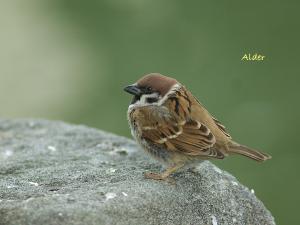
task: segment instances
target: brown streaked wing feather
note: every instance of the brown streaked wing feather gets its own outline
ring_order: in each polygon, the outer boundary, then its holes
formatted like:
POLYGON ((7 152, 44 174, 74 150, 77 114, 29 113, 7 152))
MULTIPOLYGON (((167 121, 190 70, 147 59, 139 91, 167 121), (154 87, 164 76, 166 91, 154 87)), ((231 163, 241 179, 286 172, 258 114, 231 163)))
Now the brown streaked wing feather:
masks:
POLYGON ((186 154, 196 156, 196 155, 210 157, 220 158, 224 158, 224 155, 220 152, 213 148, 212 148, 216 142, 215 138, 211 132, 206 126, 195 121, 189 121, 183 126, 183 130, 182 134, 175 139, 170 140, 174 145, 186 154))
MULTIPOLYGON (((210 114, 204 107, 200 101, 194 96, 193 96, 191 92, 187 91, 186 92, 187 94, 190 99, 194 99, 192 100, 196 103, 193 106, 193 110, 191 110, 195 113, 193 114, 192 118, 196 120, 199 120, 199 122, 206 124, 214 123, 218 129, 217 133, 218 132, 219 132, 226 136, 227 138, 231 139, 231 137, 229 133, 226 130, 224 125, 210 114), (201 117, 198 117, 198 115, 201 115, 201 117)), ((214 130, 213 128, 213 132, 216 132, 215 128, 214 130)), ((215 135, 217 136, 216 133, 215 135)), ((209 127, 210 129, 210 126, 209 127)))
POLYGON ((185 92, 184 91, 176 96, 171 96, 165 103, 166 108, 171 109, 168 113, 169 116, 161 116, 152 108, 153 112, 149 112, 150 108, 147 109, 147 120, 144 125, 145 129, 143 129, 143 124, 139 124, 142 128, 142 137, 151 142, 168 149, 171 151, 177 151, 184 154, 192 156, 198 156, 222 158, 225 156, 221 152, 217 152, 213 147, 216 142, 216 139, 208 127, 195 120, 188 118, 191 103, 188 100, 185 92), (150 123, 148 121, 152 121, 151 127, 145 125, 150 123))
POLYGON ((152 129, 143 130, 142 133, 143 138, 156 144, 167 148, 171 151, 177 151, 187 155, 194 156, 203 156, 208 157, 223 158, 224 155, 212 148, 216 142, 215 138, 208 128, 207 128, 202 124, 200 124, 194 121, 190 121, 183 125, 177 125, 176 129, 172 128, 170 129, 168 124, 160 124, 152 129))
POLYGON ((177 118, 180 120, 187 120, 191 111, 191 101, 190 101, 187 93, 185 88, 183 87, 180 88, 180 89, 171 95, 170 95, 168 99, 164 104, 167 108, 172 109, 170 112, 170 113, 175 115, 173 116, 177 118))
POLYGON ((225 128, 227 128, 222 124, 221 123, 221 122, 215 118, 213 116, 212 119, 213 119, 215 123, 218 127, 227 137, 231 139, 231 137, 229 133, 227 132, 225 128))

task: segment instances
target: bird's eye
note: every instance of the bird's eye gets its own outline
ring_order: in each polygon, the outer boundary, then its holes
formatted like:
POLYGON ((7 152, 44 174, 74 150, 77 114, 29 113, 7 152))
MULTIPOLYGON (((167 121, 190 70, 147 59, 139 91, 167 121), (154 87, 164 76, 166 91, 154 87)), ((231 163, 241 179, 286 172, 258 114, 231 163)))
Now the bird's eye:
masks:
POLYGON ((147 87, 147 92, 152 92, 152 88, 151 87, 147 87))
POLYGON ((147 103, 152 103, 157 102, 158 99, 156 98, 150 97, 148 98, 147 99, 147 103))

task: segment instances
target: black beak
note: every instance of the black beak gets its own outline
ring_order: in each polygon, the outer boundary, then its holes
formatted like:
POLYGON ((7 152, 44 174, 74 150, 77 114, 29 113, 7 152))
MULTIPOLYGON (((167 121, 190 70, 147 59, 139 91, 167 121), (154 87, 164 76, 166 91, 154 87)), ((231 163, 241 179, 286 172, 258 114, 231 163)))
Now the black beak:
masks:
POLYGON ((142 92, 140 88, 139 88, 135 85, 130 85, 126 87, 125 86, 124 91, 125 91, 135 96, 141 96, 142 94, 142 92))

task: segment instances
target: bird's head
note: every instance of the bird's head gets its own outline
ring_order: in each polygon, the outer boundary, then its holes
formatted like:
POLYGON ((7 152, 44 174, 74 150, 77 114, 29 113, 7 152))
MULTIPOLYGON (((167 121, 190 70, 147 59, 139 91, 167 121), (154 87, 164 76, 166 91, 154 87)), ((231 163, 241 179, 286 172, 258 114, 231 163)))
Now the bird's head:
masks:
POLYGON ((172 89, 176 84, 180 84, 175 79, 156 73, 151 73, 149 74, 144 76, 135 83, 124 88, 125 91, 133 95, 133 99, 131 103, 131 104, 138 105, 142 105, 140 106, 147 105, 156 104, 166 96, 172 89))

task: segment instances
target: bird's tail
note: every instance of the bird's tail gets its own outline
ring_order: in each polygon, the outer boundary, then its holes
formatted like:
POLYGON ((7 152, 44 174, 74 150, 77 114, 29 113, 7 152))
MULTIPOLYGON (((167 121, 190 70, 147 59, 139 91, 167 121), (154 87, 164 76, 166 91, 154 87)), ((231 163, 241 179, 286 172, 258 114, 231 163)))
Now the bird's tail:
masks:
POLYGON ((272 158, 271 156, 265 153, 255 150, 243 145, 241 145, 237 143, 234 142, 229 145, 229 153, 233 153, 242 155, 250 158, 259 162, 263 162, 264 161, 272 158))

